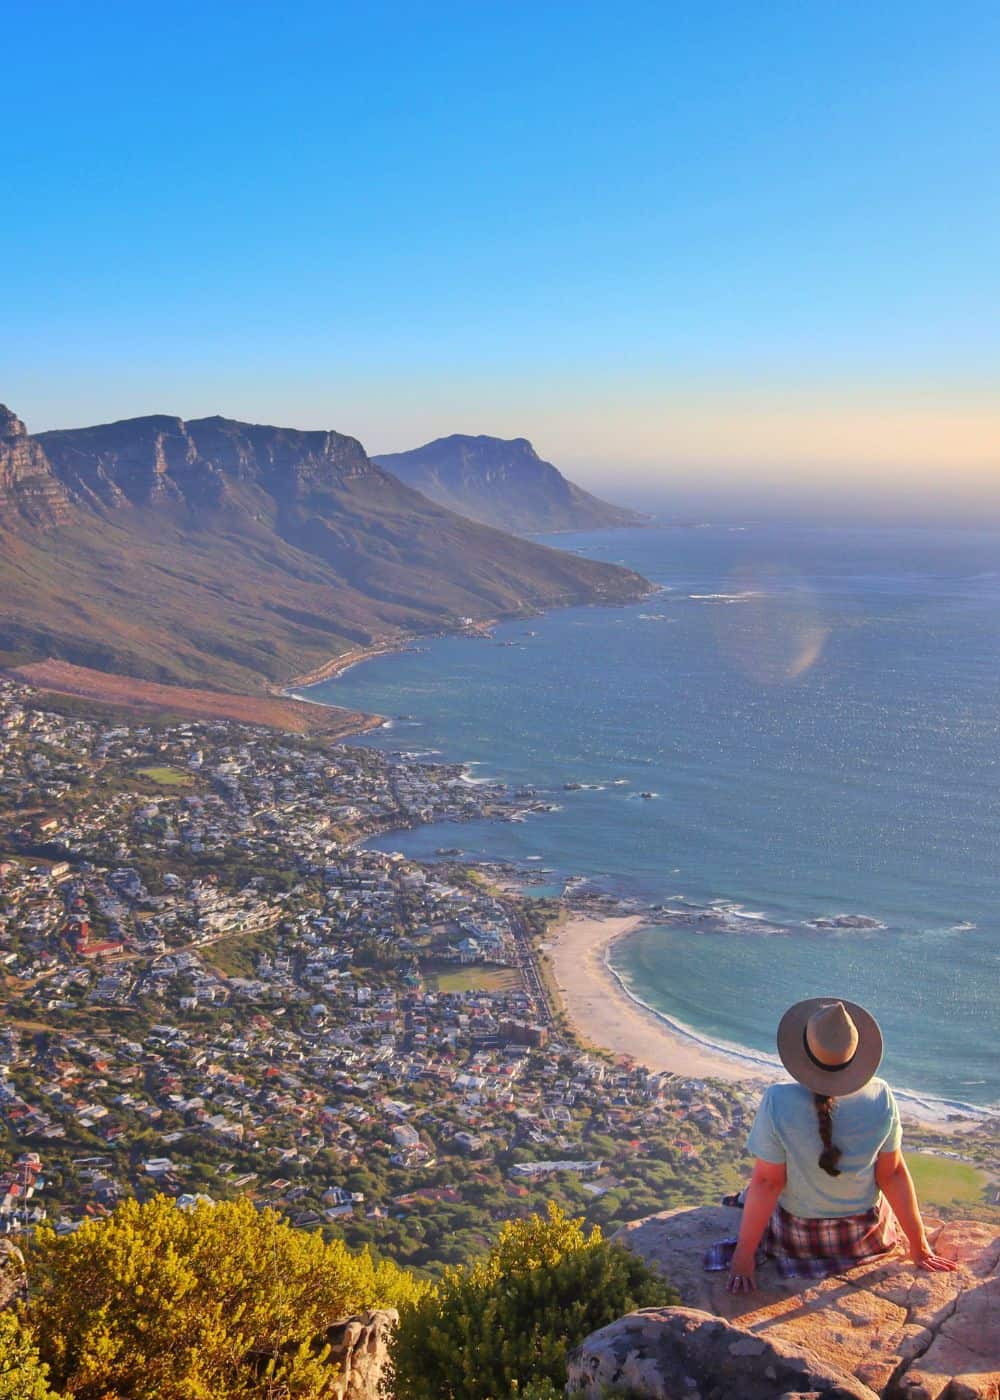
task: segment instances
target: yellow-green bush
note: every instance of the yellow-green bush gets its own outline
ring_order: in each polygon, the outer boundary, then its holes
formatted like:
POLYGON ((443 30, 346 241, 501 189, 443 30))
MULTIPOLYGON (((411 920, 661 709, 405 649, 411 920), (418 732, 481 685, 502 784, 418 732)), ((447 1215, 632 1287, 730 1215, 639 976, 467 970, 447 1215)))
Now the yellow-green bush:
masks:
POLYGON ((0 1400, 59 1400, 47 1382, 47 1369, 40 1361, 34 1339, 12 1312, 0 1312, 0 1400))
POLYGON ((488 1257, 469 1268, 448 1270, 436 1289, 404 1306, 394 1351, 397 1400, 504 1400, 513 1393, 544 1395, 565 1382, 567 1352, 591 1332, 637 1307, 677 1303, 677 1294, 637 1256, 603 1238, 599 1229, 586 1236, 580 1220, 572 1220, 551 1203, 546 1216, 508 1223, 488 1257))
POLYGON ((416 1303, 427 1287, 396 1267, 289 1226, 270 1210, 258 1212, 247 1199, 181 1211, 166 1197, 143 1204, 127 1200, 104 1222, 89 1222, 66 1238, 40 1231, 31 1253, 32 1297, 30 1317, 54 1383, 81 1400, 108 1400, 121 1395, 133 1400, 241 1400, 245 1397, 312 1397, 320 1394, 332 1377, 322 1335, 333 1321, 366 1308, 416 1303))

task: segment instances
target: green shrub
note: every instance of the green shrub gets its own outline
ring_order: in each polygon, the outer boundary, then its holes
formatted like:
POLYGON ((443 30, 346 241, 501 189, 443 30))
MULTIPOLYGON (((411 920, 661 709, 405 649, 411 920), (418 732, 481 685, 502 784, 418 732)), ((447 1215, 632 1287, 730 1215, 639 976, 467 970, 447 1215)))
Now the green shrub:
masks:
POLYGON ((506 1400, 510 1396, 532 1396, 539 1400, 560 1391, 566 1380, 566 1353, 590 1333, 637 1307, 677 1303, 677 1294, 635 1254, 605 1240, 598 1229, 585 1236, 580 1220, 572 1220, 551 1203, 547 1214, 507 1224, 487 1259, 470 1267, 446 1271, 439 1285, 424 1297, 404 1307, 394 1349, 397 1400, 506 1400))
POLYGON ((11 1312, 0 1312, 0 1400, 59 1400, 47 1382, 47 1367, 40 1361, 37 1348, 30 1333, 11 1312))

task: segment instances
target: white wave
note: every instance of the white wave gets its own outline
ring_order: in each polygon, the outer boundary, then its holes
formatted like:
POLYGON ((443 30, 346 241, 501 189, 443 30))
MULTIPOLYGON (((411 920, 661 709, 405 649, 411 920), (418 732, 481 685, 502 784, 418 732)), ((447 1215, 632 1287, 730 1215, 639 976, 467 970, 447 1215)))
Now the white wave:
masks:
POLYGON ((839 913, 833 915, 817 917, 804 922, 803 926, 822 931, 832 931, 861 932, 884 931, 888 928, 888 924, 872 915, 839 913))
POLYGON ((749 590, 735 593, 710 593, 702 594, 692 593, 688 595, 689 600, 702 601, 733 602, 740 602, 766 596, 762 591, 749 590))
POLYGON ((756 920, 764 920, 769 917, 762 912, 745 910, 744 906, 740 903, 724 899, 716 899, 709 902, 706 907, 711 910, 738 917, 756 920))
POLYGON ((915 1116, 935 1122, 946 1122, 949 1116, 955 1115, 977 1121, 985 1122, 993 1118, 1000 1117, 1000 1104, 974 1105, 961 1100, 938 1097, 893 1085, 893 1092, 901 1102, 916 1105, 915 1116))
MULTIPOLYGON (((605 966, 623 993, 634 1003, 663 1023, 673 1032, 709 1053, 767 1073, 784 1075, 785 1071, 777 1056, 734 1043, 709 1037, 652 1005, 634 991, 610 962, 611 947, 604 956, 605 966)), ((952 1114, 983 1122, 1000 1115, 1000 1104, 983 1106, 921 1093, 893 1084, 893 1092, 903 1105, 913 1105, 913 1116, 937 1123, 945 1123, 952 1114)))
POLYGON ((676 1034, 690 1041, 706 1051, 771 1073, 783 1071, 778 1057, 759 1052, 733 1043, 713 1039, 701 1034, 685 1023, 671 1016, 649 1003, 635 992, 612 964, 608 953, 605 953, 605 965, 619 987, 631 1001, 657 1018, 676 1034))

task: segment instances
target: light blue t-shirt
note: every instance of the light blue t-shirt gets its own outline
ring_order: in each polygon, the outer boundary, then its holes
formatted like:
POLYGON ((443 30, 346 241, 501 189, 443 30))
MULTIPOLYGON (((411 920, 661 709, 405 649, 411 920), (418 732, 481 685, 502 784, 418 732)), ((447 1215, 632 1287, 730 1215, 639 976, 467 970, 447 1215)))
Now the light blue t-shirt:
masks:
POLYGON ((832 1142, 841 1149, 840 1175, 832 1178, 817 1165, 822 1146, 813 1092, 798 1083, 783 1083, 767 1087, 746 1144, 749 1154, 771 1163, 785 1163, 788 1181, 778 1200, 787 1212, 803 1218, 829 1218, 859 1214, 872 1208, 880 1195, 873 1175, 877 1155, 898 1149, 902 1140, 898 1110, 892 1091, 883 1080, 875 1078, 857 1092, 834 1100, 832 1119, 832 1142))

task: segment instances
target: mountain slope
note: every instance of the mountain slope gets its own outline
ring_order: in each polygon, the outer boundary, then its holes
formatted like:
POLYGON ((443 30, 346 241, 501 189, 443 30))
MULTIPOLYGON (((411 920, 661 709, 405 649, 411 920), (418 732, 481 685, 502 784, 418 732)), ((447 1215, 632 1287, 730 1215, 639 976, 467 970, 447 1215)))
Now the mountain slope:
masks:
POLYGON ((246 691, 308 671, 348 649, 455 625, 464 617, 481 619, 574 602, 617 602, 641 595, 647 585, 638 575, 514 538, 461 518, 420 496, 370 461, 357 440, 343 435, 244 424, 217 417, 188 422, 164 415, 29 437, 13 414, 0 409, 0 649, 34 659, 52 656, 82 665, 162 681, 246 691))
POLYGON ((538 533, 642 524, 644 519, 638 513, 606 503, 567 480, 552 464, 540 458, 528 439, 505 440, 487 436, 451 435, 406 452, 378 456, 373 459, 406 483, 435 501, 474 520, 518 533, 538 533))

